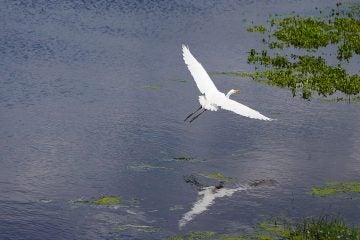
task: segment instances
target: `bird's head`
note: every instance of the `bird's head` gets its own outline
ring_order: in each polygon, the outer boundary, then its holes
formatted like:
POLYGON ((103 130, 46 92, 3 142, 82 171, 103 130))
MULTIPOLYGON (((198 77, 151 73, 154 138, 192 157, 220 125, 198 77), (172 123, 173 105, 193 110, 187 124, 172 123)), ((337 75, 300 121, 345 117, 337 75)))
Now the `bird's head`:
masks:
POLYGON ((241 90, 236 90, 232 89, 227 93, 226 97, 229 98, 231 94, 235 93, 239 93, 240 91, 241 90))

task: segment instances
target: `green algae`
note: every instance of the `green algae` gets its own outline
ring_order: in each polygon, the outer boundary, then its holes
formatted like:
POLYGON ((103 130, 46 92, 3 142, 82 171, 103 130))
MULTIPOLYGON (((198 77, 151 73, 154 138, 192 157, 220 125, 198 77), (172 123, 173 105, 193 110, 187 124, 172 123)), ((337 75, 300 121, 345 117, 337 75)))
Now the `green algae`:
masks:
POLYGON ((326 97, 337 92, 347 95, 356 95, 360 94, 360 74, 350 74, 346 69, 346 63, 350 61, 354 55, 360 55, 360 15, 356 12, 359 8, 360 4, 349 4, 346 7, 339 3, 329 14, 315 17, 311 16, 294 16, 279 18, 274 18, 269 20, 269 27, 258 25, 248 28, 248 32, 260 32, 267 36, 261 39, 266 48, 261 50, 251 49, 248 53, 248 63, 255 65, 255 72, 246 73, 238 72, 223 73, 244 77, 249 77, 257 81, 279 87, 289 88, 294 96, 299 94, 305 99, 311 99, 314 92, 321 96, 326 97), (331 51, 336 47, 336 64, 328 64, 327 60, 332 59, 331 51), (298 49, 307 51, 303 54, 299 54, 298 49))
POLYGON ((120 204, 122 201, 122 199, 118 197, 110 196, 105 196, 101 197, 93 201, 94 204, 102 205, 109 206, 107 205, 120 204))
POLYGON ((340 183, 342 182, 330 182, 325 184, 325 187, 314 187, 311 189, 311 193, 315 196, 325 197, 341 193, 360 193, 360 182, 340 183))
POLYGON ((217 173, 202 173, 198 174, 206 178, 219 181, 227 182, 233 180, 233 178, 231 177, 226 176, 220 173, 215 172, 217 173))
POLYGON ((110 196, 103 196, 99 198, 87 199, 77 199, 71 202, 74 204, 81 205, 91 205, 108 206, 117 205, 122 203, 122 199, 120 197, 110 196))

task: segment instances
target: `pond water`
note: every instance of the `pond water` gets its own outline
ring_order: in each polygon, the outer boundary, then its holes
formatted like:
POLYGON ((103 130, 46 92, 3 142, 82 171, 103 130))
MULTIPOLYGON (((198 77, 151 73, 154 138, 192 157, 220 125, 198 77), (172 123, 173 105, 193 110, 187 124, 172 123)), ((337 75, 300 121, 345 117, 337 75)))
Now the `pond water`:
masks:
POLYGON ((315 8, 331 10, 337 1, 234 0, 228 1, 139 1, 46 1, 5 1, 0 6, 1 29, 0 39, 0 239, 165 239, 170 236, 197 230, 209 230, 221 233, 240 233, 249 231, 262 219, 284 216, 297 220, 305 217, 336 213, 352 223, 360 223, 360 205, 357 196, 322 198, 311 196, 311 188, 329 181, 359 181, 360 169, 360 104, 325 102, 315 99, 311 102, 292 97, 290 91, 260 84, 249 79, 215 74, 211 76, 219 90, 241 89, 241 93, 231 97, 278 121, 266 122, 248 119, 226 111, 207 112, 190 124, 182 122, 184 118, 198 106, 198 91, 182 59, 181 44, 185 43, 209 72, 252 70, 246 62, 248 49, 262 47, 259 35, 245 31, 252 21, 261 24, 271 15, 296 13, 310 15, 318 13, 315 8), (225 182, 223 195, 211 196, 205 208, 179 228, 179 223, 203 198, 195 182, 206 187, 220 184, 211 173, 218 173, 231 178, 225 182), (119 196, 123 202, 114 205, 76 204, 81 200, 99 198, 103 196, 119 196), (268 179, 272 184, 258 185, 248 183, 268 179))

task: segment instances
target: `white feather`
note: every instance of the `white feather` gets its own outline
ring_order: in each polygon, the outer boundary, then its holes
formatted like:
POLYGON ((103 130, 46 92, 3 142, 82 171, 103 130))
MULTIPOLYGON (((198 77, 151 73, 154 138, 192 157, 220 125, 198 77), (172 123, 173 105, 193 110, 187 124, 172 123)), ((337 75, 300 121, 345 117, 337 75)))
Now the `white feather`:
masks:
POLYGON ((229 96, 236 91, 232 90, 226 95, 218 90, 208 74, 201 64, 199 63, 191 53, 188 47, 182 44, 183 58, 190 72, 194 79, 196 84, 200 91, 205 96, 199 96, 199 101, 203 109, 211 110, 212 111, 216 111, 220 108, 231 111, 235 113, 246 117, 263 120, 274 120, 263 115, 257 111, 250 108, 244 105, 233 100, 229 99, 228 95, 229 96))
POLYGON ((182 45, 183 54, 183 58, 187 66, 197 85, 199 89, 202 94, 207 94, 210 92, 214 91, 218 91, 205 69, 203 67, 195 58, 191 53, 189 49, 189 48, 184 45, 182 45))

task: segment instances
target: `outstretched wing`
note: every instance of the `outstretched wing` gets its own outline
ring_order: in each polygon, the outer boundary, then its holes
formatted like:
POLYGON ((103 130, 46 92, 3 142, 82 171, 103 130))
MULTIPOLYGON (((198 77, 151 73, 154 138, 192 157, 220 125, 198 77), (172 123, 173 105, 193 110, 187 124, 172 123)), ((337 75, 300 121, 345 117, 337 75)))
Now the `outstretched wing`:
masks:
POLYGON ((183 58, 199 89, 202 94, 207 94, 210 92, 218 91, 216 87, 209 76, 206 71, 203 67, 195 58, 191 53, 188 47, 182 44, 183 58))
POLYGON ((218 99, 218 101, 219 102, 215 103, 223 109, 228 110, 243 116, 255 119, 263 120, 267 120, 269 121, 274 120, 263 115, 259 112, 248 107, 240 103, 225 97, 224 95, 224 98, 218 99))

